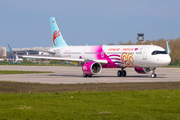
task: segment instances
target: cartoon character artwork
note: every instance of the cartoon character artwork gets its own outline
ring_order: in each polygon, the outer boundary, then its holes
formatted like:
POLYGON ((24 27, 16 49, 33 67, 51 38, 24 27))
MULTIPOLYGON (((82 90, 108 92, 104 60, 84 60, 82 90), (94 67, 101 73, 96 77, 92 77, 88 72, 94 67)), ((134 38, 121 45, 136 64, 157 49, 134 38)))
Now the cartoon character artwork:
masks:
POLYGON ((57 33, 57 31, 53 32, 54 33, 53 36, 53 43, 56 47, 55 40, 56 38, 60 36, 60 29, 57 33))
POLYGON ((121 56, 121 60, 124 62, 125 66, 132 67, 136 66, 132 63, 134 63, 133 54, 131 53, 124 52, 121 56))

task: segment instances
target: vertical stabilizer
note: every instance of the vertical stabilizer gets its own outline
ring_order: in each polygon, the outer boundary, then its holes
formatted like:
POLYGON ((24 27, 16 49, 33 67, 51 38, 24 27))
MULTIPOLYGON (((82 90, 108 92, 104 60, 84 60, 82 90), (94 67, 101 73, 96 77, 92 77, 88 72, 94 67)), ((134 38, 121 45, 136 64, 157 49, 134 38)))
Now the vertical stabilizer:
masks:
POLYGON ((56 22, 54 17, 50 17, 51 32, 53 40, 52 42, 53 46, 54 47, 61 47, 68 46, 64 40, 62 35, 56 22))

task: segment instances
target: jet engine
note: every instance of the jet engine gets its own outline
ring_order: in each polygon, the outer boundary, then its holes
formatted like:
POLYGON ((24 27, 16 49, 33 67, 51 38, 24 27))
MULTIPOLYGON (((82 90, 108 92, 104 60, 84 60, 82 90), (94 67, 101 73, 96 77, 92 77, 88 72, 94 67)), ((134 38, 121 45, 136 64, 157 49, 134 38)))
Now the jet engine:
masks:
MULTIPOLYGON (((152 73, 152 68, 147 68, 136 67, 134 68, 137 73, 142 74, 147 74, 152 73)), ((157 68, 153 68, 155 70, 157 68)))
POLYGON ((84 74, 88 75, 92 75, 99 74, 101 72, 102 68, 102 67, 100 63, 93 61, 89 61, 91 62, 85 62, 82 67, 82 70, 84 74))

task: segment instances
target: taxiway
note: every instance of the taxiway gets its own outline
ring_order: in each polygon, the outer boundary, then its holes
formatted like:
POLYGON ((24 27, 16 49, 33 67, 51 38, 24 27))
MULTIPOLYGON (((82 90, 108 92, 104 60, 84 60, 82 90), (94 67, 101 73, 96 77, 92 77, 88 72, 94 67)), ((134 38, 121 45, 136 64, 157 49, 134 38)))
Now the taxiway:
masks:
POLYGON ((126 69, 127 73, 127 77, 117 77, 117 71, 120 69, 102 69, 101 73, 92 77, 83 78, 82 73, 81 67, 61 66, 26 66, 6 65, 0 65, 0 70, 10 70, 29 71, 51 71, 55 73, 46 73, 26 74, 18 74, 0 75, 0 81, 6 81, 25 82, 39 83, 58 84, 76 84, 81 83, 79 84, 88 83, 119 83, 124 82, 122 83, 137 82, 180 82, 180 68, 157 68, 156 70, 157 78, 152 78, 151 79, 150 74, 139 74, 135 72, 133 68, 128 68, 126 69))

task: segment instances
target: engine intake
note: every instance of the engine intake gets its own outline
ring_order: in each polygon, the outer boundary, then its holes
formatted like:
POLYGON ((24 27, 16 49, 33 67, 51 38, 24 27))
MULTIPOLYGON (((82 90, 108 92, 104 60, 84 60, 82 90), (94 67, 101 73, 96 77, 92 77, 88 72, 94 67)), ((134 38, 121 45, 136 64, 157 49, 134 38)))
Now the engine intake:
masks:
POLYGON ((85 62, 82 67, 83 74, 84 73, 88 75, 92 75, 99 74, 101 72, 102 68, 101 64, 97 62, 93 61, 89 61, 91 62, 85 62))
MULTIPOLYGON (((146 68, 136 67, 134 68, 137 73, 142 74, 147 74, 152 73, 152 69, 150 68, 146 68)), ((155 68, 154 67, 154 69, 155 69, 155 68)))

